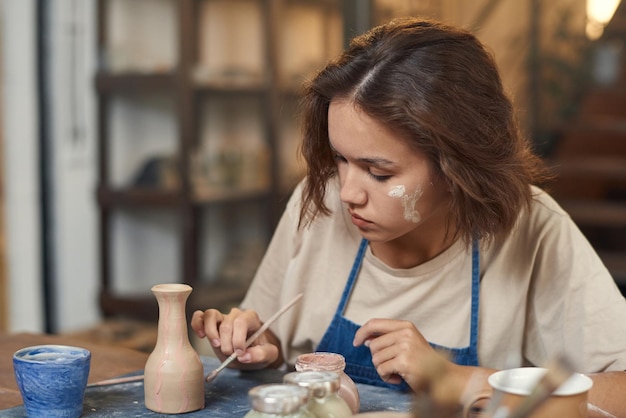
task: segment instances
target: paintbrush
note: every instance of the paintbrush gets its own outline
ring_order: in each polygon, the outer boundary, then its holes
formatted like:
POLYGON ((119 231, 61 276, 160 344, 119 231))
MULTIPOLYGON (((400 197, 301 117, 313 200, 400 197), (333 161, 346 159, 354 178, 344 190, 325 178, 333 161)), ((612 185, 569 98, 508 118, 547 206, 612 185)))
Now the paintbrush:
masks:
MULTIPOLYGON (((254 333, 246 340, 244 349, 248 348, 255 340, 269 328, 273 322, 300 300, 303 295, 301 292, 271 317, 254 333)), ((237 358, 237 354, 234 352, 230 356, 223 361, 217 368, 207 375, 206 382, 212 382, 223 369, 228 366, 231 362, 237 358)))
POLYGON ((96 387, 112 385, 141 381, 144 379, 144 375, 134 375, 136 376, 121 377, 108 379, 88 384, 86 387, 88 388, 92 387, 96 387))
POLYGON ((568 359, 563 356, 558 356, 547 368, 546 372, 538 382, 531 392, 506 418, 523 418, 527 417, 547 400, 555 390, 571 377, 574 372, 574 367, 568 359))

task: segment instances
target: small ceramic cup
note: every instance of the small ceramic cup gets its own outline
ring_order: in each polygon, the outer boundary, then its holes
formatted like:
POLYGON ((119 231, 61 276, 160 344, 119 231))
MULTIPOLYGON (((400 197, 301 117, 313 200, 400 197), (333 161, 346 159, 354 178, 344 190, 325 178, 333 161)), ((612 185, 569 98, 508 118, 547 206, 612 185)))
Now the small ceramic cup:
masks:
POLYGON ((86 348, 58 345, 41 345, 23 348, 15 352, 13 356, 13 364, 16 381, 22 396, 27 417, 76 418, 81 416, 83 409, 83 403, 90 367, 91 354, 86 348))
MULTIPOLYGON (((529 418, 551 418, 558 417, 579 418, 587 417, 587 407, 588 391, 592 387, 593 381, 589 377, 579 373, 575 373, 554 391, 548 399, 533 412, 529 416, 529 418)), ((525 399, 547 371, 545 368, 533 367, 523 367, 519 368, 509 369, 493 373, 487 380, 494 391, 494 396, 501 396, 500 406, 511 411, 525 399)))

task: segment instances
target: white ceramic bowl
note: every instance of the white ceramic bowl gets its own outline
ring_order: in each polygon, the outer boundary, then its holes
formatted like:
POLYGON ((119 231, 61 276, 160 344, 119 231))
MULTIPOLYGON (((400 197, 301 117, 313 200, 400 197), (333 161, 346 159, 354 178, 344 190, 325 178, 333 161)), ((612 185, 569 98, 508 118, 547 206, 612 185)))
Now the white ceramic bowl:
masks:
MULTIPOLYGON (((504 392, 511 393, 524 396, 529 394, 533 388, 545 373, 548 369, 536 367, 523 367, 519 368, 509 369, 496 372, 489 376, 488 381, 493 388, 504 392)), ((554 392, 553 395, 562 396, 574 395, 588 391, 592 386, 593 382, 588 376, 579 373, 575 373, 554 392)))

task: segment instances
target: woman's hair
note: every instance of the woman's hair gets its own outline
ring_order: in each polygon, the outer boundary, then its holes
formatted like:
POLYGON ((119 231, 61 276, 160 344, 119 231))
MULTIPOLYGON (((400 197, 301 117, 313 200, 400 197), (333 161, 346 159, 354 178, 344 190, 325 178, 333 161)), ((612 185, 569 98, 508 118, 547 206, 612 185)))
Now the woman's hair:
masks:
POLYGON ((530 145, 519 132, 511 102, 505 93, 494 60, 481 43, 469 32, 429 20, 407 18, 391 21, 353 39, 348 49, 323 69, 306 86, 302 102, 303 122, 303 141, 301 151, 307 163, 307 180, 304 186, 300 225, 309 223, 317 216, 331 213, 324 203, 327 181, 337 173, 328 137, 328 109, 333 98, 349 99, 357 107, 371 117, 409 140, 409 145, 427 155, 437 176, 443 179, 451 194, 448 230, 468 241, 475 239, 491 239, 511 231, 522 207, 531 205, 532 193, 529 184, 539 184, 549 177, 541 159, 533 154, 530 145))

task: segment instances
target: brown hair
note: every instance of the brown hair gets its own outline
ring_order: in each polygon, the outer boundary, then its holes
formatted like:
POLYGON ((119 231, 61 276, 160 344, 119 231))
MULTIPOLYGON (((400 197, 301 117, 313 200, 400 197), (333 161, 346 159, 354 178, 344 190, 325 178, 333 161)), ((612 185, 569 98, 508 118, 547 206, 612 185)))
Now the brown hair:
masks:
POLYGON ((302 102, 303 122, 303 141, 301 151, 308 165, 300 217, 300 226, 310 223, 317 216, 331 214, 324 202, 327 181, 337 173, 329 143, 328 132, 328 109, 332 98, 348 98, 372 118, 411 139, 410 146, 426 153, 437 174, 446 182, 451 194, 449 230, 466 240, 497 237, 512 230, 522 206, 529 207, 532 199, 530 184, 539 184, 549 177, 542 160, 533 153, 529 143, 519 132, 511 102, 505 93, 493 57, 470 32, 429 20, 406 18, 389 22, 353 39, 348 49, 323 69, 306 86, 302 102))

